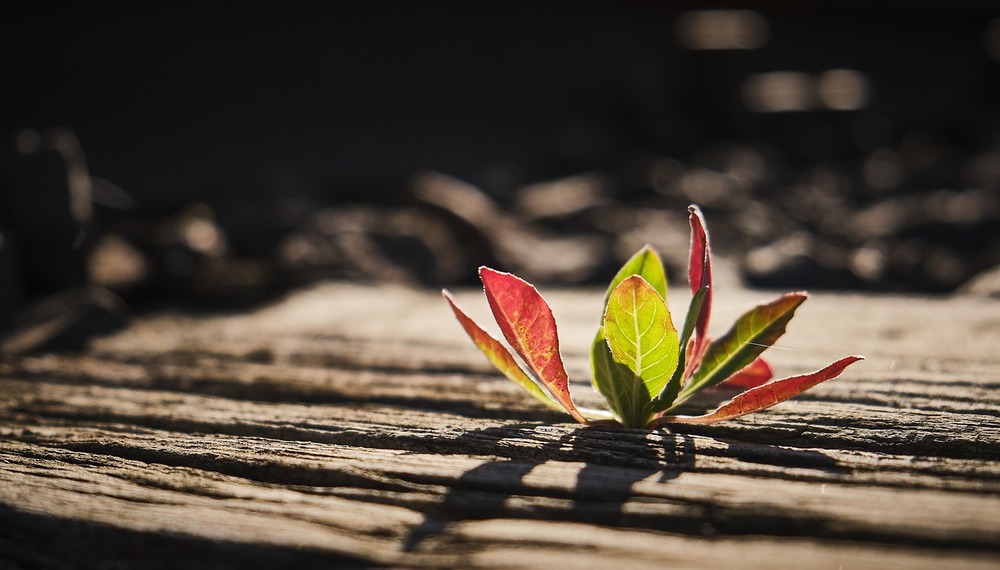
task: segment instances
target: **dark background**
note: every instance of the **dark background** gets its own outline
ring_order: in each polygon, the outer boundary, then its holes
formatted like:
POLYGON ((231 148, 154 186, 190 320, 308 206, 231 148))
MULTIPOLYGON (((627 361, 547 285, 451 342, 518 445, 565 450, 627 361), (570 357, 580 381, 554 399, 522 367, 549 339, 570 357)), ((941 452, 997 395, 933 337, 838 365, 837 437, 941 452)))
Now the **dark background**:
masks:
POLYGON ((1000 262, 1000 10, 995 2, 754 2, 738 6, 766 28, 756 49, 696 50, 685 44, 684 22, 691 12, 734 8, 728 4, 647 2, 569 3, 369 3, 348 8, 80 3, 4 7, 0 25, 2 89, 0 133, 4 138, 0 211, 0 305, 13 307, 87 281, 108 287, 135 305, 172 298, 217 305, 258 301, 293 286, 323 277, 402 281, 435 286, 473 283, 478 263, 495 264, 541 282, 596 283, 606 279, 638 243, 658 245, 677 280, 683 280, 686 204, 697 201, 706 211, 717 251, 734 259, 743 279, 753 286, 949 293, 1000 262), (813 99, 802 111, 755 111, 747 86, 761 73, 797 71, 814 92, 826 71, 848 69, 865 82, 862 105, 837 111, 813 99), (94 207, 81 215, 66 207, 74 185, 62 183, 84 165, 93 181, 85 191, 94 207), (80 152, 67 159, 74 136, 80 152))

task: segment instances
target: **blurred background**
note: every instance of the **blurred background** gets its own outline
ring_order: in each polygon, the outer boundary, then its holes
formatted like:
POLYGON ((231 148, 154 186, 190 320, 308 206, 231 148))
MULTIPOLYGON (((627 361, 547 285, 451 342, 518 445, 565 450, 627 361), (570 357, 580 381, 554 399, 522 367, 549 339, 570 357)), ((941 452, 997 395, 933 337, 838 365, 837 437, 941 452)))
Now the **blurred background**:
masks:
POLYGON ((260 302, 290 288, 328 277, 435 287, 473 284, 477 265, 491 264, 543 284, 598 284, 643 243, 657 245, 675 281, 683 282, 688 237, 686 205, 700 203, 709 222, 715 249, 743 282, 752 287, 951 293, 1000 265, 1000 4, 990 1, 878 1, 713 3, 715 2, 401 3, 278 8, 90 3, 11 5, 1 9, 0 206, 0 308, 10 327, 55 320, 114 324, 124 312, 173 302, 222 309, 260 302))

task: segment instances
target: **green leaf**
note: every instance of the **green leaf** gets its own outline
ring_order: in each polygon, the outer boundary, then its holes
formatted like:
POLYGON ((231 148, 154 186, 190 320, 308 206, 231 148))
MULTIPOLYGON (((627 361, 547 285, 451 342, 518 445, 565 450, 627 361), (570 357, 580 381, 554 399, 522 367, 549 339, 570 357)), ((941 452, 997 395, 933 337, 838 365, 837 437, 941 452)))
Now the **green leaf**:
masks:
POLYGON ((679 343, 679 354, 677 367, 661 393, 652 401, 651 411, 656 412, 663 411, 671 407, 679 392, 686 365, 686 348, 693 333, 701 307, 709 291, 709 286, 698 289, 691 299, 679 343))
POLYGON ((847 356, 816 372, 773 381, 750 389, 738 395, 711 412, 701 416, 665 416, 650 423, 650 427, 671 423, 708 424, 736 418, 768 408, 797 395, 822 382, 839 376, 846 367, 865 358, 860 356, 847 356))
POLYGON ((616 419, 625 426, 632 428, 643 427, 648 419, 647 406, 651 399, 642 379, 634 374, 625 364, 615 361, 604 334, 604 327, 599 327, 592 345, 591 356, 591 366, 594 377, 593 382, 595 388, 607 401, 616 419))
POLYGON ((647 244, 626 261, 611 281, 605 296, 601 313, 601 326, 592 347, 591 354, 591 364, 594 388, 607 399, 613 411, 622 423, 634 422, 643 413, 642 408, 649 402, 649 396, 638 397, 632 394, 634 388, 643 384, 624 364, 615 362, 605 339, 603 324, 608 302, 614 291, 624 280, 633 275, 638 275, 645 279, 662 298, 666 299, 668 283, 662 261, 654 249, 647 244))
POLYGON ((642 379, 650 399, 659 394, 667 383, 678 364, 679 340, 666 304, 656 290, 640 276, 632 275, 621 282, 611 294, 605 316, 604 327, 609 347, 615 360, 626 365, 638 377, 642 379))
POLYGON ((639 275, 650 284, 665 302, 667 298, 668 283, 665 271, 660 257, 649 245, 645 245, 624 264, 612 280, 607 290, 604 302, 604 311, 613 292, 621 282, 633 275, 639 275))
POLYGON ((515 382, 540 401, 552 409, 562 412, 566 412, 562 405, 555 401, 543 390, 522 370, 508 350, 499 342, 481 328, 457 306, 450 294, 446 291, 441 291, 453 311, 458 321, 477 347, 485 354, 490 362, 509 379, 515 382))
POLYGON ((709 345, 700 366, 696 371, 689 384, 680 393, 678 403, 685 400, 698 391, 723 381, 748 365, 777 340, 784 332, 797 307, 803 303, 807 296, 802 292, 786 293, 773 302, 755 307, 739 318, 727 333, 709 345))

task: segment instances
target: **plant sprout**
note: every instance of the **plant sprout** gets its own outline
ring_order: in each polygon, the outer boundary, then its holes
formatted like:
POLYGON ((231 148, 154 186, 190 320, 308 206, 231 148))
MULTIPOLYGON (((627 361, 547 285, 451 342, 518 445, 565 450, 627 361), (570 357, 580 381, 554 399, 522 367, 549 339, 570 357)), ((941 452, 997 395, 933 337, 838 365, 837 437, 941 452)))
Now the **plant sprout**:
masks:
POLYGON ((688 208, 691 233, 689 280, 692 296, 682 328, 678 332, 666 303, 668 284, 662 262, 656 252, 647 245, 626 262, 613 279, 604 298, 602 317, 590 351, 593 387, 607 400, 610 410, 584 409, 574 404, 560 351, 556 325, 551 310, 534 286, 513 275, 485 267, 479 269, 487 301, 506 341, 527 365, 525 371, 506 347, 476 324, 455 303, 448 291, 442 292, 464 330, 498 370, 550 408, 567 413, 582 424, 609 423, 629 428, 654 428, 671 423, 705 424, 732 419, 771 407, 839 374, 863 356, 847 356, 815 372, 772 381, 772 368, 759 356, 784 334, 787 324, 807 297, 805 292, 789 292, 770 302, 755 307, 739 317, 726 334, 714 340, 707 336, 713 293, 711 256, 705 220, 696 205, 688 208), (700 391, 723 384, 745 390, 704 416, 675 415, 676 410, 700 391))

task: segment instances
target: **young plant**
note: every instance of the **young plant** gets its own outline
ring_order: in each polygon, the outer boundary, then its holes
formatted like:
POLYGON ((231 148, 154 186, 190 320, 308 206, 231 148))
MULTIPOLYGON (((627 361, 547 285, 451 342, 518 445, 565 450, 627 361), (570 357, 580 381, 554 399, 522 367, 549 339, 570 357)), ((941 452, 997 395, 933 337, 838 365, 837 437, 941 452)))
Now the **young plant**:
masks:
POLYGON ((732 419, 768 408, 836 376, 862 356, 847 356, 815 372, 771 381, 772 369, 759 355, 776 342, 807 295, 803 292, 787 293, 742 315, 724 335, 714 340, 707 336, 713 293, 711 257, 706 223, 697 206, 688 207, 691 232, 689 279, 692 296, 682 328, 677 331, 667 305, 667 279, 660 257, 648 245, 630 258, 612 280, 605 296, 601 320, 590 351, 593 387, 606 398, 611 411, 583 409, 574 404, 569 391, 568 378, 560 353, 556 324, 549 306, 533 286, 513 275, 481 266, 479 273, 490 308, 506 340, 528 367, 525 371, 506 347, 476 324, 457 306, 448 291, 442 293, 473 342, 501 372, 550 408, 568 413, 579 423, 613 423, 628 428, 653 428, 670 423, 711 423, 732 419), (745 390, 713 411, 699 416, 674 415, 675 410, 703 389, 723 384, 745 390))

